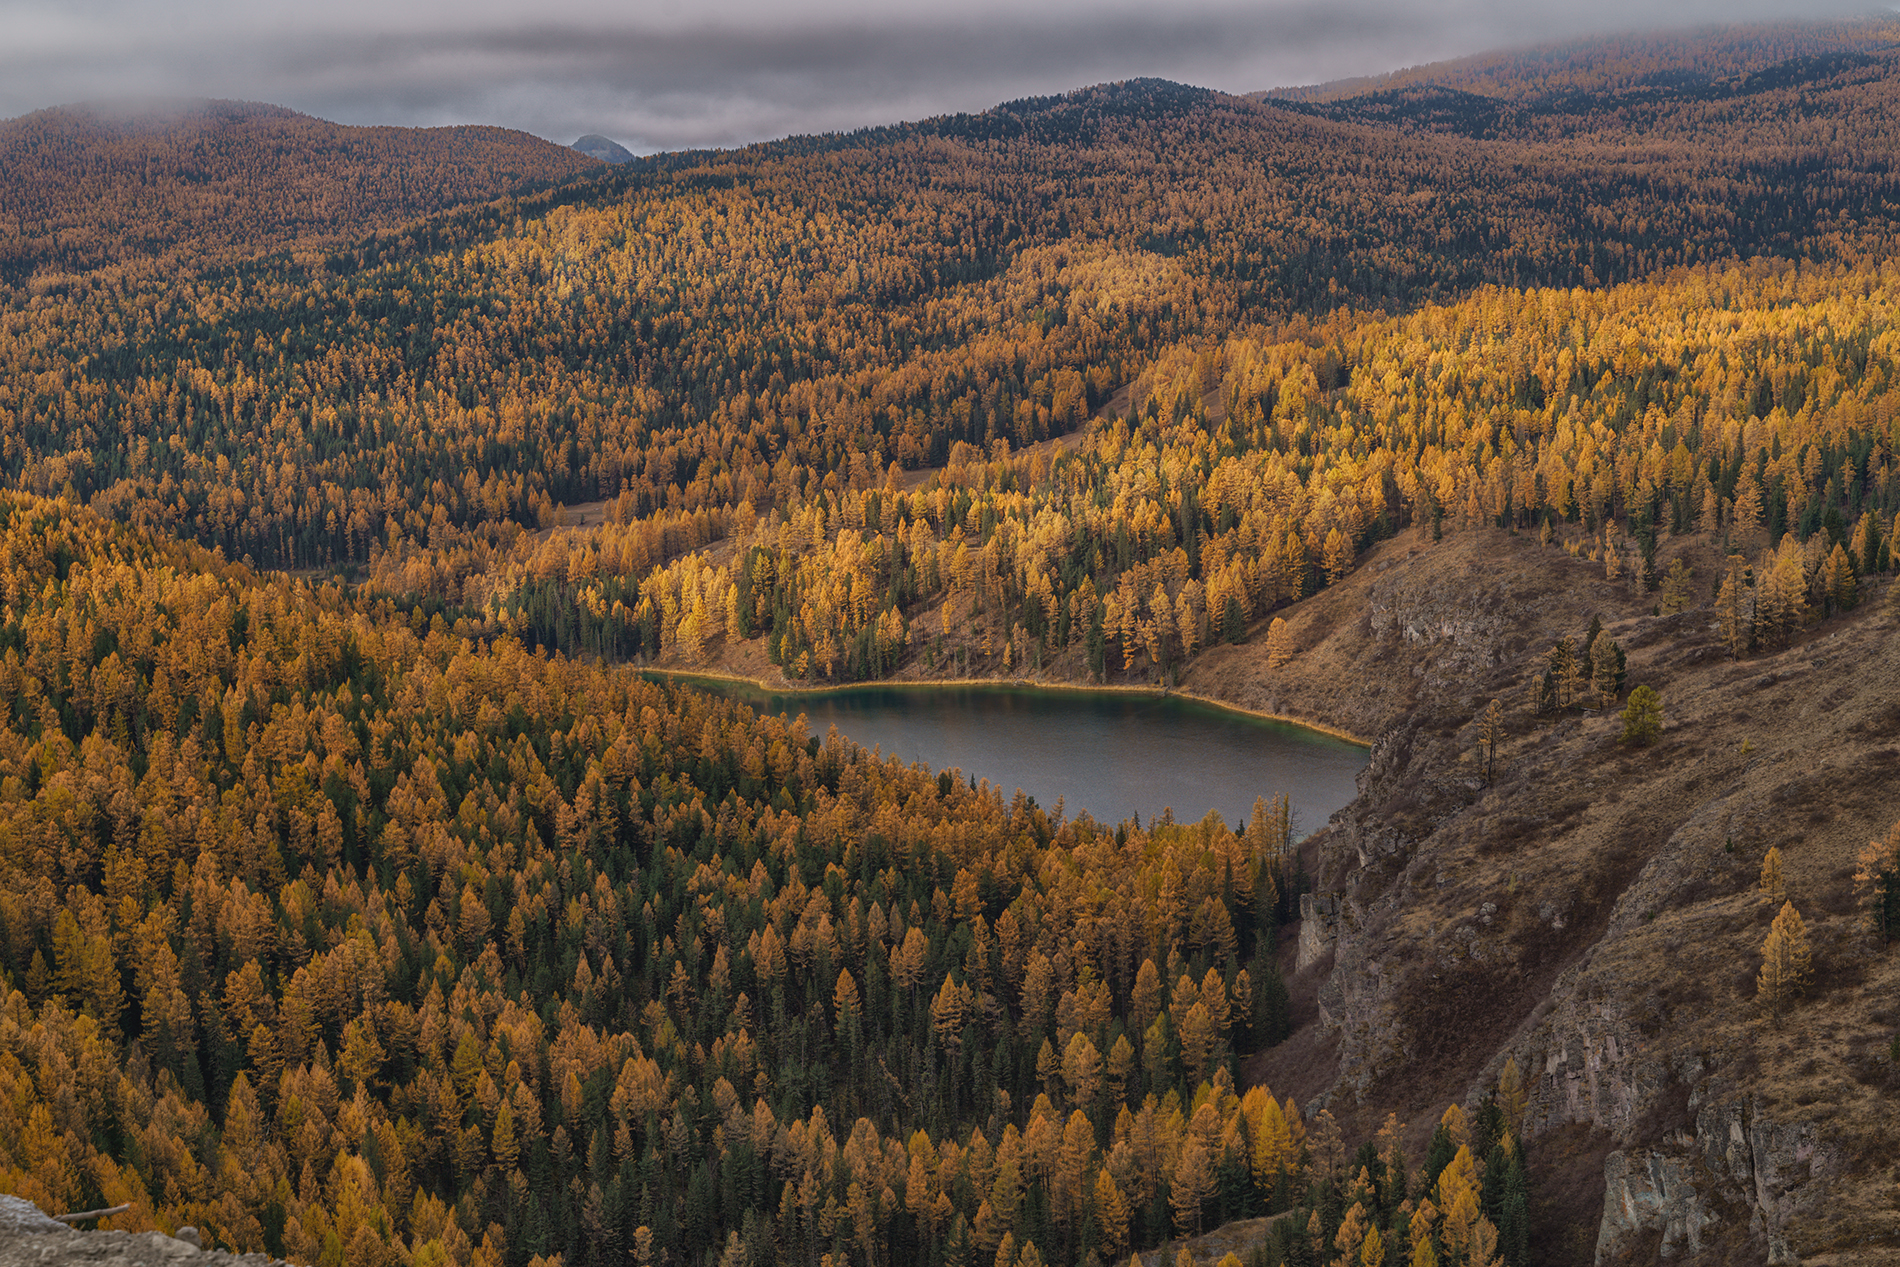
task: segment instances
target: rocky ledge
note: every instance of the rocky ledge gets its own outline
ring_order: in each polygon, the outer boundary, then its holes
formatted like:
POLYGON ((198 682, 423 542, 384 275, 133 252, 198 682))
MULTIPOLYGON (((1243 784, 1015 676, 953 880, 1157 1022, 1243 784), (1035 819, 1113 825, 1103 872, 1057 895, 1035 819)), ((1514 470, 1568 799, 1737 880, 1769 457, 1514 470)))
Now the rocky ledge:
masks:
POLYGON ((0 1196, 0 1267, 63 1267, 68 1264, 88 1264, 103 1267, 157 1267, 186 1260, 195 1267, 289 1267, 262 1254, 236 1255, 220 1251, 204 1251, 197 1231, 187 1226, 171 1236, 159 1232, 79 1231, 53 1219, 32 1203, 16 1196, 0 1196))

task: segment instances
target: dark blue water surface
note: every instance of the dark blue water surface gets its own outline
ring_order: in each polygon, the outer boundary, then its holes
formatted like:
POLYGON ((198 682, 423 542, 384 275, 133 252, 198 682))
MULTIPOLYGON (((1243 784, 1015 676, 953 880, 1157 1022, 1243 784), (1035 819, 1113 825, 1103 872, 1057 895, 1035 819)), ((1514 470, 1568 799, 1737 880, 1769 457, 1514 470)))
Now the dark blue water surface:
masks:
POLYGON ((806 715, 810 733, 821 736, 832 726, 859 745, 937 770, 952 768, 999 786, 1006 797, 1019 788, 1049 810, 1061 798, 1070 817, 1084 810, 1100 821, 1114 824, 1137 814, 1146 823, 1168 807, 1179 821, 1195 821, 1215 809, 1230 826, 1247 818, 1256 797, 1289 793, 1300 829, 1312 831, 1356 794, 1355 777, 1367 761, 1364 747, 1295 725, 1256 718, 1175 696, 1043 689, 1024 686, 864 686, 817 693, 772 694, 749 686, 681 677, 678 682, 746 703, 763 714, 806 715))

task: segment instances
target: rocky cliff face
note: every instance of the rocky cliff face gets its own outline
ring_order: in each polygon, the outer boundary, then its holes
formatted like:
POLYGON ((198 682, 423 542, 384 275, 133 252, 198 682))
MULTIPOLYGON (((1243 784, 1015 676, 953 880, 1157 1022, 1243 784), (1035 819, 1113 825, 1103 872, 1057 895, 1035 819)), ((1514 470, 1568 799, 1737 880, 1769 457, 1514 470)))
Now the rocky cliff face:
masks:
POLYGON ((1842 1169, 1840 1151, 1822 1141, 1813 1123, 1780 1123, 1764 1117, 1756 1105, 1734 1101, 1699 1107, 1693 1133, 1672 1139, 1666 1147, 1610 1152, 1604 1167, 1606 1198, 1596 1249, 1597 1263, 1616 1262, 1649 1238, 1661 1257, 1700 1257, 1722 1236, 1745 1226, 1749 1242, 1764 1244, 1769 1265, 1799 1263, 1790 1232, 1799 1217, 1811 1217, 1828 1196, 1830 1179, 1842 1169))
MULTIPOLYGON (((1278 674, 1238 656, 1226 675, 1227 694, 1378 736, 1357 799, 1314 841, 1320 890, 1303 901, 1297 960, 1302 971, 1329 971, 1317 985, 1319 1051, 1336 1061, 1323 1102, 1353 1130, 1396 1110, 1420 1139, 1448 1098, 1479 1103, 1510 1058, 1526 1076, 1528 1155, 1547 1174, 1537 1232, 1543 1262, 1893 1262, 1900 1253, 1900 1207, 1888 1144, 1900 1122, 1900 1083, 1887 1049, 1900 1015, 1900 954, 1873 947, 1855 922, 1852 855, 1900 812, 1900 635, 1874 612, 1834 619, 1780 652, 1734 665, 1716 647, 1706 611, 1669 617, 1583 561, 1499 532, 1386 544, 1350 582, 1313 599, 1291 618, 1300 655, 1278 674), (1654 748, 1626 749, 1614 713, 1534 717, 1525 686, 1558 636, 1580 641, 1595 614, 1629 654, 1629 679, 1663 693, 1666 731, 1654 748), (1817 976, 1809 996, 1776 1024, 1756 1004, 1754 979, 1768 922, 1783 901, 1793 901, 1813 932, 1817 976), (1475 719, 1495 696, 1508 715, 1492 781, 1483 780, 1475 719), (1771 844, 1784 854, 1784 889, 1759 891, 1760 858, 1771 844)), ((1683 542, 1701 576, 1715 567, 1683 542)))

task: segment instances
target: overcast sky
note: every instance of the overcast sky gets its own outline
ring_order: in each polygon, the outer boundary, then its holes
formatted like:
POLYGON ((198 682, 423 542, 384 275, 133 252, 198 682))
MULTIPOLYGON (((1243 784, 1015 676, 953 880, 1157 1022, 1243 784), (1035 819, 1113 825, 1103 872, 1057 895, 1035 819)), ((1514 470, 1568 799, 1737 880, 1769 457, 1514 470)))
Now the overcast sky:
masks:
POLYGON ((1235 92, 1375 73, 1498 47, 1655 24, 1809 17, 1867 11, 1867 0, 1272 0, 1152 0, 545 0, 0 0, 0 118, 71 102, 138 95, 266 100, 340 122, 418 125, 485 123, 520 128, 563 143, 597 131, 637 151, 718 145, 926 117, 1111 80, 1153 75, 1235 92))

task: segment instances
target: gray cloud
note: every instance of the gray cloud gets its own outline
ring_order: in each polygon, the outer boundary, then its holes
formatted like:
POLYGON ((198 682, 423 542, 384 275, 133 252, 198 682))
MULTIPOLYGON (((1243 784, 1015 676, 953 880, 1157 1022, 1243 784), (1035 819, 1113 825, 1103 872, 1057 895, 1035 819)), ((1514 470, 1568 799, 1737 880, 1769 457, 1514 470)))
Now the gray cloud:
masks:
MULTIPOLYGON (((479 122, 520 128, 562 142, 599 131, 639 151, 721 145, 985 108, 1003 100, 1147 74, 1238 92, 1382 71, 1511 44, 1657 24, 1654 3, 1606 0, 1586 8, 1540 0, 1266 0, 1246 5, 1195 0, 1169 9, 1071 0, 1029 6, 992 0, 899 0, 872 8, 820 0, 651 3, 636 10, 584 0, 536 6, 528 17, 518 3, 342 0, 322 7, 218 0, 157 8, 135 0, 87 0, 55 6, 42 0, 0 1, 0 113, 9 116, 53 104, 127 95, 190 95, 265 100, 342 122, 420 125, 479 122)), ((1847 14, 1863 6, 1824 0, 1678 0, 1665 16, 1670 25, 1847 14)))

